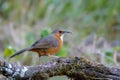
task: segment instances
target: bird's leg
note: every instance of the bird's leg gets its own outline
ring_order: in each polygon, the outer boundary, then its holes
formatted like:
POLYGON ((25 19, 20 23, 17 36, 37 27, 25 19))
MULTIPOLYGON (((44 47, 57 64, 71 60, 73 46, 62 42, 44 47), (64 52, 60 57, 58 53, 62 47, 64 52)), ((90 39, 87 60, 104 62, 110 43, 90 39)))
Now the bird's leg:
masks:
POLYGON ((40 59, 41 59, 41 55, 39 54, 38 53, 39 56, 39 64, 42 64, 42 61, 40 59))
POLYGON ((58 56, 52 55, 48 55, 49 57, 58 58, 60 57, 58 56))

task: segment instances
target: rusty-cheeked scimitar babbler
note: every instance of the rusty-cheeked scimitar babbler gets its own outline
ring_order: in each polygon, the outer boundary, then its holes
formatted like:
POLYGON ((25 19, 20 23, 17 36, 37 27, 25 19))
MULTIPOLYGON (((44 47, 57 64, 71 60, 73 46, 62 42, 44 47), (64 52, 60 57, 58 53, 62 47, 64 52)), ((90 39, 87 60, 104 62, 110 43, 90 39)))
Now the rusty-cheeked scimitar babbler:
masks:
POLYGON ((11 58, 22 53, 26 51, 32 51, 38 53, 39 57, 44 56, 54 55, 55 53, 60 52, 58 51, 62 48, 63 42, 63 37, 65 33, 70 33, 72 32, 61 30, 54 30, 52 33, 45 37, 37 41, 29 47, 28 47, 17 52, 10 57, 11 58))

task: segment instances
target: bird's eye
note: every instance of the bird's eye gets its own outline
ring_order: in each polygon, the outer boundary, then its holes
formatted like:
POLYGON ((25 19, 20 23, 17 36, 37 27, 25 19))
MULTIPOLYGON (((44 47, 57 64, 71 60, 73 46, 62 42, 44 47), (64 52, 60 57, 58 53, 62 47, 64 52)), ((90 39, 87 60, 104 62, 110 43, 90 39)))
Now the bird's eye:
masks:
POLYGON ((59 33, 64 33, 61 31, 59 31, 59 33))

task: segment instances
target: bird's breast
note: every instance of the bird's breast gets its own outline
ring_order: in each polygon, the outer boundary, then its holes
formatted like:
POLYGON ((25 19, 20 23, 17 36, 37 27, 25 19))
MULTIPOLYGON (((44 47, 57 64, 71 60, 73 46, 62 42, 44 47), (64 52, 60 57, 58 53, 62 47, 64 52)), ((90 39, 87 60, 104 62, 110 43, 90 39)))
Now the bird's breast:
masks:
POLYGON ((31 51, 37 52, 39 55, 43 56, 41 55, 52 55, 58 52, 59 52, 62 47, 63 43, 63 39, 62 41, 61 37, 55 36, 50 37, 54 39, 50 39, 52 40, 50 45, 53 45, 51 47, 47 48, 43 49, 45 48, 41 49, 43 48, 39 49, 35 49, 31 51))
POLYGON ((58 46, 53 48, 49 48, 48 51, 50 55, 54 54, 58 52, 59 52, 62 47, 63 43, 62 39, 60 37, 56 37, 56 38, 58 41, 58 46))

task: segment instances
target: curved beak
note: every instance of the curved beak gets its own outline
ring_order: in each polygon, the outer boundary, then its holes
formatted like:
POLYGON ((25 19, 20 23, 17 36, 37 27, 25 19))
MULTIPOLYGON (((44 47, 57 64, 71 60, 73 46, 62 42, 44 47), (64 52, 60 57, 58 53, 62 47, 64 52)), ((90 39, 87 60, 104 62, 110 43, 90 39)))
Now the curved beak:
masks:
POLYGON ((69 31, 68 31, 64 31, 64 33, 73 33, 69 31))

